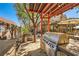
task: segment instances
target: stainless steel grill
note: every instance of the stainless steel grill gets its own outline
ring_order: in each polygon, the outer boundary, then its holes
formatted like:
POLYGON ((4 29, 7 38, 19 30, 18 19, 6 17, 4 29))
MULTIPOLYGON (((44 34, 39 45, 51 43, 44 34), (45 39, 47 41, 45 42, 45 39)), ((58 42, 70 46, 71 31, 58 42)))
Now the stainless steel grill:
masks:
POLYGON ((51 49, 50 53, 47 52, 48 55, 53 55, 57 55, 58 46, 60 46, 65 45, 69 43, 68 35, 63 33, 50 32, 48 32, 44 34, 43 37, 43 41, 45 45, 45 50, 49 49, 50 51, 51 49), (53 54, 52 53, 51 51, 53 51, 53 54))

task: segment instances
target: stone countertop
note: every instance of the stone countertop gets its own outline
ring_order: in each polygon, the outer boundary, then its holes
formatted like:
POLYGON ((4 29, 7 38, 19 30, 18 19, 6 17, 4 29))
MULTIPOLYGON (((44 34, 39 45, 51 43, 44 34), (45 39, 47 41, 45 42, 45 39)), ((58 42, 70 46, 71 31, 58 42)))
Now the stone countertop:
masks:
POLYGON ((67 49, 66 50, 66 45, 60 45, 62 46, 58 46, 58 49, 65 54, 69 56, 75 56, 77 55, 73 53, 67 49))

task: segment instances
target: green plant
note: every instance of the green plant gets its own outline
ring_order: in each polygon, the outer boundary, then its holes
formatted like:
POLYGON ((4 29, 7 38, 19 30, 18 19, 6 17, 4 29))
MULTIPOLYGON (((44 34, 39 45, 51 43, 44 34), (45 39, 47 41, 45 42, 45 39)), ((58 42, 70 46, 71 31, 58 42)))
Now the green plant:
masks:
POLYGON ((29 32, 28 27, 22 27, 21 30, 24 34, 29 32))

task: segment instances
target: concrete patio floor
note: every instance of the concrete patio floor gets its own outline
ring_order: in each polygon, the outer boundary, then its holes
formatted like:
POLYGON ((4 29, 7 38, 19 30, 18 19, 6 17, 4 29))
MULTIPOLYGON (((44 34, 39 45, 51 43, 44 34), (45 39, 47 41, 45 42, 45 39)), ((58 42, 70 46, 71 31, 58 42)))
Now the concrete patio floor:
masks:
POLYGON ((23 56, 47 56, 47 55, 44 51, 40 49, 40 39, 37 39, 36 43, 29 42, 22 44, 20 48, 19 53, 18 55, 23 56))

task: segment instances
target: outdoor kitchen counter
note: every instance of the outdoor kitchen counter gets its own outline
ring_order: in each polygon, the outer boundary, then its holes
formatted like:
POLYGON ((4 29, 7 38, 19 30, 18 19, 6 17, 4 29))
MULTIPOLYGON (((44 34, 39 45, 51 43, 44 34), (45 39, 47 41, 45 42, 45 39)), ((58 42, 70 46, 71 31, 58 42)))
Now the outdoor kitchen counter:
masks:
POLYGON ((0 40, 0 56, 3 56, 6 52, 7 54, 8 49, 9 51, 11 47, 15 44, 15 40, 0 40))
POLYGON ((60 45, 62 46, 58 46, 59 51, 60 51, 66 55, 69 56, 77 56, 75 54, 71 52, 67 49, 66 50, 66 45, 60 45))

